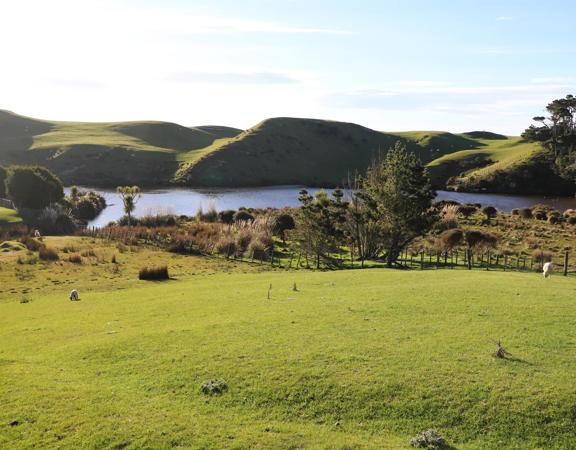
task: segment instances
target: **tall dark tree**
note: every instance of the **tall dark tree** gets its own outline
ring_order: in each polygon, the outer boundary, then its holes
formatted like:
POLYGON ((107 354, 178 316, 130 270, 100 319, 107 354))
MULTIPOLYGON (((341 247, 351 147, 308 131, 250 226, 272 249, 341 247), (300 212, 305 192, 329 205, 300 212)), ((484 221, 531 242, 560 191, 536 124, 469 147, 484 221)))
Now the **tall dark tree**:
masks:
POLYGON ((310 195, 307 190, 301 190, 299 200, 302 205, 296 218, 296 228, 290 233, 292 242, 296 245, 299 252, 314 259, 317 268, 319 268, 322 261, 332 264, 334 260, 330 253, 338 251, 343 239, 343 225, 348 204, 342 200, 343 194, 340 189, 336 189, 330 198, 325 192, 321 191, 314 196, 310 195))
POLYGON ((407 151, 405 146, 398 141, 389 151, 384 160, 374 162, 369 168, 360 190, 356 195, 360 197, 367 207, 372 220, 378 223, 381 235, 387 265, 391 266, 396 263, 402 251, 413 239, 429 230, 434 222, 434 214, 431 209, 435 193, 431 186, 429 178, 425 169, 417 157, 412 153, 407 151))
POLYGON ((63 185, 59 179, 46 168, 38 166, 11 166, 8 170, 8 175, 5 182, 7 196, 15 203, 18 208, 41 209, 53 203, 57 203, 63 199, 64 195, 63 185))
POLYGON ((532 125, 523 132, 522 137, 527 140, 533 142, 540 142, 549 150, 554 160, 555 165, 560 175, 573 181, 576 180, 576 98, 572 95, 568 95, 564 98, 555 100, 548 104, 546 108, 549 116, 537 116, 532 119, 539 125, 532 125))

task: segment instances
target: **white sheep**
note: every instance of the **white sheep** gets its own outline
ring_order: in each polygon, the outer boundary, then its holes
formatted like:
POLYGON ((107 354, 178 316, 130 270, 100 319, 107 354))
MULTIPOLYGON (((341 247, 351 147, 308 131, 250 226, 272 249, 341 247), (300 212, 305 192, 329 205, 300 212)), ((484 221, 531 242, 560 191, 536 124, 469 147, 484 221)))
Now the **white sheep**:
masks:
POLYGON ((544 278, 547 278, 551 276, 553 272, 553 264, 550 262, 546 262, 543 266, 543 274, 544 278))
POLYGON ((80 298, 79 297, 77 289, 72 289, 71 293, 70 294, 70 300, 72 301, 76 301, 80 298))

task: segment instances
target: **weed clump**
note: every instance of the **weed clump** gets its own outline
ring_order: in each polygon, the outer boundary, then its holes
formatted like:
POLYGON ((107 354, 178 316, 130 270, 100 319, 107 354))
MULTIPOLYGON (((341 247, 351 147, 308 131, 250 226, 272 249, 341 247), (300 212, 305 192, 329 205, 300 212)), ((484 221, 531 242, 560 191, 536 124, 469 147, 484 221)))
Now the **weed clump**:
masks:
POLYGON ((56 250, 52 248, 42 245, 39 249, 39 258, 44 261, 55 261, 59 260, 59 256, 56 250))
POLYGON ((226 382, 216 379, 211 379, 213 380, 208 380, 202 383, 201 392, 205 395, 213 396, 216 395, 221 395, 228 390, 228 386, 226 382))
POLYGON ((497 344, 497 350, 491 355, 495 358, 497 358, 502 359, 512 355, 502 346, 501 341, 499 341, 495 344, 497 344))
POLYGON ((411 439, 410 439, 409 443, 412 447, 421 448, 441 448, 446 445, 446 441, 437 430, 433 429, 429 429, 420 433, 411 439))
POLYGON ((140 269, 139 274, 139 280, 169 280, 169 274, 167 266, 158 266, 156 267, 144 267, 140 269))

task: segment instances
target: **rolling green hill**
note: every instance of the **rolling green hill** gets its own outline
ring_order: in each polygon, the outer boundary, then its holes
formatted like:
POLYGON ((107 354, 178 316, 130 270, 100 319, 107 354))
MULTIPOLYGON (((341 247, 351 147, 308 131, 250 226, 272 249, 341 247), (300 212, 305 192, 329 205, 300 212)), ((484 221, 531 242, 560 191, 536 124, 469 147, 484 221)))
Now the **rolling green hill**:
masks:
POLYGON ((230 127, 206 126, 188 128, 173 123, 145 121, 140 122, 110 123, 52 122, 28 118, 6 111, 0 111, 0 164, 37 164, 44 165, 58 174, 65 184, 79 184, 103 186, 133 183, 148 186, 169 184, 181 161, 191 159, 194 153, 212 144, 215 140, 234 136, 242 131, 230 127))
POLYGON ((150 121, 114 123, 51 122, 24 117, 5 111, 0 111, 0 164, 42 164, 57 173, 65 184, 112 186, 123 184, 138 184, 143 187, 178 185, 197 187, 232 187, 293 184, 328 187, 343 184, 351 174, 364 172, 370 161, 382 155, 397 141, 402 141, 428 165, 435 187, 467 191, 482 191, 514 193, 572 194, 576 188, 558 177, 551 168, 553 164, 542 147, 522 141, 519 137, 509 137, 485 131, 475 131, 459 134, 437 131, 391 132, 376 131, 356 124, 313 119, 287 118, 268 119, 245 131, 223 126, 186 127, 172 123, 150 121))

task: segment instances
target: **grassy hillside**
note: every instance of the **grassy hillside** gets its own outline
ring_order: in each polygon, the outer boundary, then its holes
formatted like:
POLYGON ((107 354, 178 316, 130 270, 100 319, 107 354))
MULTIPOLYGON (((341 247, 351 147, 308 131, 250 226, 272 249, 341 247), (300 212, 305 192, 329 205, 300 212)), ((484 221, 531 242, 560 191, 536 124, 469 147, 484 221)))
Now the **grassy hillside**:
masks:
POLYGON ((179 166, 181 159, 190 159, 196 151, 212 144, 215 140, 230 137, 242 131, 228 127, 210 126, 188 128, 173 123, 155 122, 103 123, 57 122, 43 121, 24 117, 5 111, 0 111, 0 164, 41 164, 56 172, 66 184, 83 184, 104 186, 135 183, 148 186, 169 184, 179 166))
POLYGON ((176 178, 179 182, 199 186, 220 186, 301 184, 316 186, 327 186, 340 185, 347 180, 349 174, 363 173, 371 161, 383 154, 397 141, 405 142, 409 148, 417 153, 423 162, 427 163, 442 155, 465 148, 473 148, 478 145, 476 141, 444 132, 386 133, 373 130, 355 124, 312 119, 276 118, 266 120, 234 138, 220 142, 200 159, 181 166, 176 178))
POLYGON ((462 190, 519 193, 552 193, 571 194, 576 190, 553 173, 551 160, 540 146, 521 141, 519 137, 509 137, 484 131, 455 134, 440 131, 380 132, 356 124, 312 119, 282 118, 268 119, 245 131, 223 126, 203 126, 189 128, 166 122, 88 123, 70 122, 51 122, 27 118, 0 110, 0 164, 43 164, 59 175, 64 183, 112 187, 121 184, 138 184, 144 187, 175 184, 200 187, 226 186, 231 187, 292 184, 329 187, 343 184, 353 173, 363 173, 370 162, 387 151, 395 141, 402 141, 427 164, 436 187, 462 190))
POLYGON ((552 170, 553 162, 544 148, 538 144, 525 142, 520 137, 509 137, 502 139, 477 139, 479 147, 475 149, 458 151, 444 156, 433 161, 428 165, 433 180, 437 186, 446 186, 451 189, 469 192, 479 192, 483 191, 505 193, 542 194, 554 193, 568 195, 573 194, 576 188, 573 184, 562 179, 552 170))
MULTIPOLYGON (((96 255, 78 266, 67 262, 18 266, 13 256, 0 254, 4 266, 0 298, 0 446, 7 448, 335 448, 391 449, 408 448, 408 439, 425 428, 436 427, 455 449, 575 448, 575 396, 573 386, 576 310, 573 304, 574 279, 556 276, 546 281, 536 274, 448 270, 418 272, 376 269, 360 271, 239 273, 233 263, 164 254, 176 279, 163 283, 137 282, 134 269, 143 258, 156 261, 160 257, 144 249, 118 254, 119 268, 113 271, 107 244, 77 239, 66 243, 77 248, 95 247, 96 255), (221 396, 209 397, 200 394, 201 382, 215 378, 226 381, 230 389, 221 396), (491 356, 498 339, 514 356, 499 361, 491 356), (80 302, 70 302, 66 297, 72 286, 80 289, 80 302), (269 284, 273 287, 270 301, 265 297, 269 284)), ((48 237, 48 246, 60 247, 64 241, 48 237)))
POLYGON ((0 225, 18 223, 22 221, 22 219, 18 216, 17 211, 8 208, 0 207, 0 225))

